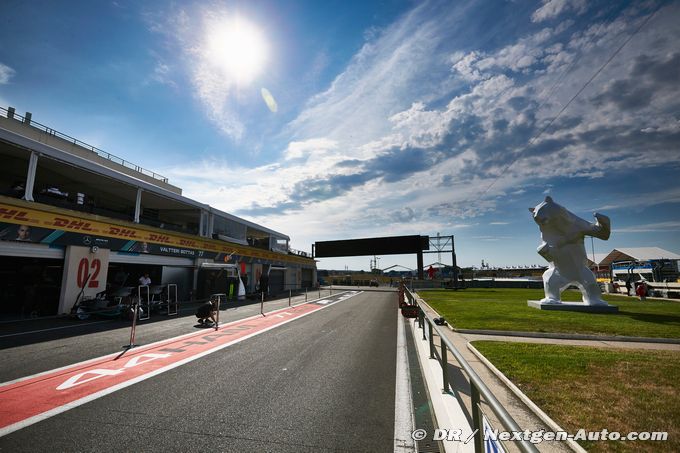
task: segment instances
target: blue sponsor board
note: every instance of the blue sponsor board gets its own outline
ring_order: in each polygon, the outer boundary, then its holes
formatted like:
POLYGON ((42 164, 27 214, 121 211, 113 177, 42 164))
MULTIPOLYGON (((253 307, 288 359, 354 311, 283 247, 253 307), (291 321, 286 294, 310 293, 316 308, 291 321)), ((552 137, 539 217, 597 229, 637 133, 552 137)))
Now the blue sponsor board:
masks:
POLYGON ((612 268, 617 270, 622 269, 629 269, 638 270, 643 269, 652 270, 653 268, 652 264, 650 263, 637 263, 633 264, 628 262, 624 263, 614 263, 612 264, 612 268))

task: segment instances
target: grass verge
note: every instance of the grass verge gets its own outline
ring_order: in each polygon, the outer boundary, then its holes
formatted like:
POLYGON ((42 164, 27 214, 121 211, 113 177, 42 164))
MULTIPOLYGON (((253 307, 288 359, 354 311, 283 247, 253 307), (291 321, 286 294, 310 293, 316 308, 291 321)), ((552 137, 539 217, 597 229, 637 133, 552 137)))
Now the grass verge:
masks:
POLYGON ((608 349, 557 345, 482 341, 474 341, 473 345, 533 401, 565 430, 575 434, 581 427, 587 431, 616 431, 620 433, 664 431, 668 433, 668 441, 578 441, 586 450, 596 452, 665 452, 680 451, 680 396, 678 380, 680 373, 680 351, 661 351, 608 349))
MULTIPOLYGON (((527 300, 540 300, 544 295, 542 290, 487 288, 471 288, 459 291, 443 290, 420 290, 419 295, 455 328, 499 330, 534 332, 549 332, 648 337, 680 338, 680 303, 675 301, 665 301, 649 300, 643 302, 623 296, 604 295, 604 299, 609 303, 619 307, 618 314, 599 314, 557 311, 543 311, 527 306, 527 300)), ((578 291, 564 291, 563 301, 578 302, 581 296, 578 291)))

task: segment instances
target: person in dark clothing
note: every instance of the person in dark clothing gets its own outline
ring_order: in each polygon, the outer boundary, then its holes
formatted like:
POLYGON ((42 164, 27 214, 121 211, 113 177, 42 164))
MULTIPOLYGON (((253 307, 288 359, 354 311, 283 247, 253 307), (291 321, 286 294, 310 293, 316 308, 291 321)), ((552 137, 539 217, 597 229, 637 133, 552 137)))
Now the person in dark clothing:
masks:
POLYGON ((216 316, 216 311, 215 306, 213 301, 208 301, 201 305, 196 312, 196 316, 199 320, 199 324, 206 325, 210 326, 216 324, 215 314, 216 316))
POLYGON ((260 290, 264 297, 264 298, 268 298, 269 288, 269 275, 263 272, 260 277, 259 286, 260 286, 260 290))

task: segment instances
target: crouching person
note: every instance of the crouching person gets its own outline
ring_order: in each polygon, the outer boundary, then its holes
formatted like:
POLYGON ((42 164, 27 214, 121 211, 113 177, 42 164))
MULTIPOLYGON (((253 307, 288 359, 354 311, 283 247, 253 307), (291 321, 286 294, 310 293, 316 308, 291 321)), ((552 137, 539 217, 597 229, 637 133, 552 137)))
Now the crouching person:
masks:
POLYGON ((216 322, 215 316, 216 314, 216 302, 211 300, 206 302, 198 307, 196 314, 200 324, 206 326, 214 326, 216 322))

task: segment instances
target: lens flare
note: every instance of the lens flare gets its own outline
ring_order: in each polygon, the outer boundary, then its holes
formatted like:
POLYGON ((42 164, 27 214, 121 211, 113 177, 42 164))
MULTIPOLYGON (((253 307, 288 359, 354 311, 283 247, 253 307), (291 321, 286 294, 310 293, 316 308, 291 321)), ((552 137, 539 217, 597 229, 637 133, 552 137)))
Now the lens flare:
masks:
POLYGON ((276 101, 273 96, 267 88, 261 88, 261 94, 264 101, 269 109, 272 113, 276 113, 278 109, 278 106, 276 101))

